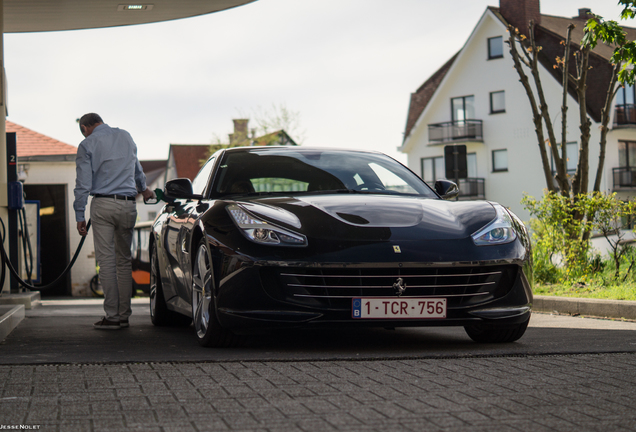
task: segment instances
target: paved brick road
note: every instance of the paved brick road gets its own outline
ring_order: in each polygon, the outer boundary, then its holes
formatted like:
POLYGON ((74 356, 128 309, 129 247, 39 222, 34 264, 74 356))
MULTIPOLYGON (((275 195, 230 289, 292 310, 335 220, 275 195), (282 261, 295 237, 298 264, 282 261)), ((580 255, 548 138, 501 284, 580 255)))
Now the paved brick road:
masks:
POLYGON ((132 430, 155 431, 393 431, 451 430, 456 431, 537 431, 636 430, 636 353, 587 355, 461 358, 449 359, 305 362, 138 363, 104 365, 0 366, 0 425, 39 425, 42 431, 127 431, 132 430))

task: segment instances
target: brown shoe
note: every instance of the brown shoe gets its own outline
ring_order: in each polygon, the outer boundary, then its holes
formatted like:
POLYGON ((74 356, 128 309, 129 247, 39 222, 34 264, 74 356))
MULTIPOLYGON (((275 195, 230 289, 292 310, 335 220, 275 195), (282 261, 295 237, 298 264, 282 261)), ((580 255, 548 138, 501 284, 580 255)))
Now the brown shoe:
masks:
POLYGON ((129 320, 127 319, 123 320, 123 319, 119 321, 119 323, 121 328, 128 328, 129 326, 129 320))
POLYGON ((117 330, 121 328, 120 323, 117 321, 110 321, 105 317, 104 317, 93 325, 95 329, 110 330, 117 330))

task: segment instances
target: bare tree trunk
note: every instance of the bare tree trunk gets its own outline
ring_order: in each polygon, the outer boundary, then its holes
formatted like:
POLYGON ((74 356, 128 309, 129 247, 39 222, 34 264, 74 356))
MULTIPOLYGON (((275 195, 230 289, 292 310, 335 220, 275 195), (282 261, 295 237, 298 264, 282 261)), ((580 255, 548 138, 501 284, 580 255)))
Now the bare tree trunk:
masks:
POLYGON ((557 174, 556 178, 561 194, 565 196, 569 196, 570 190, 570 186, 568 181, 566 172, 563 168, 563 162, 558 150, 557 142, 553 126, 540 77, 538 63, 538 54, 540 49, 536 44, 534 36, 534 22, 530 20, 529 29, 532 56, 530 60, 531 62, 531 70, 537 90, 537 94, 540 102, 540 110, 548 135, 552 156, 555 162, 557 174))
POLYGON ((587 193, 589 180, 589 146, 591 122, 587 114, 586 91, 587 86, 586 83, 589 66, 589 56, 590 48, 589 47, 582 47, 579 53, 581 57, 579 61, 578 72, 578 77, 576 78, 578 103, 579 107, 580 127, 581 134, 580 139, 579 157, 577 169, 572 184, 573 195, 575 195, 587 193))
POLYGON ((567 152, 567 113, 568 109, 567 102, 569 78, 569 74, 567 72, 569 69, 570 52, 571 32, 575 25, 571 24, 567 27, 567 32, 565 48, 563 70, 564 70, 562 82, 562 100, 561 115, 562 119, 561 132, 561 148, 563 171, 567 174, 567 163, 568 159, 567 152))
POLYGON ((610 109, 619 87, 616 86, 618 74, 621 68, 622 64, 619 63, 614 65, 610 82, 606 95, 606 99, 603 107, 601 111, 601 115, 600 140, 599 144, 600 148, 598 165, 595 180, 593 191, 599 192, 601 183, 605 159, 608 128, 610 109))
POLYGON ((514 62, 514 66, 520 78, 520 80, 525 90, 532 109, 535 132, 537 136, 541 159, 546 182, 547 189, 552 192, 556 191, 550 167, 550 163, 545 145, 542 120, 541 114, 538 107, 528 78, 523 68, 523 64, 532 69, 530 62, 519 55, 516 46, 516 40, 517 34, 513 26, 508 26, 509 38, 508 43, 510 48, 510 52, 514 62))

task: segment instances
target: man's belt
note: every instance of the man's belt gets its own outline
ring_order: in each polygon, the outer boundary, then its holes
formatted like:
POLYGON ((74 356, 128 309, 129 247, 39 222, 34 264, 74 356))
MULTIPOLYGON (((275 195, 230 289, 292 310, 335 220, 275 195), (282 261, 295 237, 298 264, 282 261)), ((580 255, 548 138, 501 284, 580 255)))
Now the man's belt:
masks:
POLYGON ((93 197, 96 198, 111 198, 119 200, 127 200, 134 201, 136 197, 132 197, 123 195, 108 195, 98 194, 94 194, 93 197))

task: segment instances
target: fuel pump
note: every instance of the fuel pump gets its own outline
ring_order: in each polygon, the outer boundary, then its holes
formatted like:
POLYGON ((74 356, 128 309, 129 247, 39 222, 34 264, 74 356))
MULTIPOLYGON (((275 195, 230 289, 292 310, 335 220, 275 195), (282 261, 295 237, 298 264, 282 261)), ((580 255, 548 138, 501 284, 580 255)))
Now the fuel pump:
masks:
MULTIPOLYGON (((8 224, 7 237, 9 249, 9 261, 14 268, 19 268, 18 241, 18 223, 19 211, 23 208, 24 203, 22 183, 18 181, 17 174, 17 140, 15 132, 8 132, 6 136, 7 176, 8 186, 8 224)), ((16 277, 10 276, 10 291, 15 294, 21 290, 16 277)))
POLYGON ((9 288, 11 293, 18 293, 24 290, 24 282, 30 284, 33 280, 34 268, 39 279, 39 211, 39 201, 33 201, 27 202, 31 212, 27 218, 22 182, 18 181, 17 164, 17 138, 15 132, 6 133, 8 196, 8 229, 5 229, 4 222, 2 224, 2 270, 2 278, 4 283, 4 268, 5 264, 14 269, 10 274, 9 288), (4 243, 8 240, 9 255, 4 254, 4 243), (29 231, 30 224, 37 228, 32 236, 29 231))

